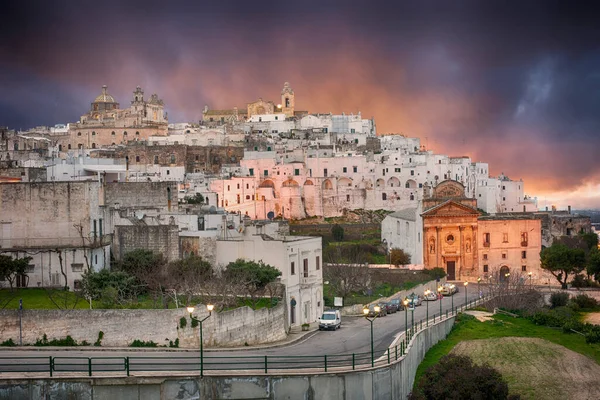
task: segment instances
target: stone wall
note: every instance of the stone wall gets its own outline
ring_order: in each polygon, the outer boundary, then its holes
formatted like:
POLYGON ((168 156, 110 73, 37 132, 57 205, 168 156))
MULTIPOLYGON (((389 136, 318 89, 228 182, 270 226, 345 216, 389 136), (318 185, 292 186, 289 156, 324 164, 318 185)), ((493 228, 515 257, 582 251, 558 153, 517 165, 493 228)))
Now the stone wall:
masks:
MULTIPOLYGON (((92 344, 97 340, 99 331, 105 332, 101 346, 114 347, 126 347, 136 339, 155 342, 159 345, 167 345, 179 338, 181 348, 199 348, 199 335, 198 328, 192 328, 190 318, 185 308, 163 310, 23 310, 22 323, 23 344, 33 344, 46 333, 48 340, 65 338, 68 334, 78 342, 86 341, 92 344), (179 328, 181 317, 186 317, 187 327, 179 328)), ((281 304, 273 308, 256 310, 246 307, 215 313, 203 323, 204 342, 206 346, 223 347, 251 345, 278 341, 286 338, 284 306, 281 304)), ((18 310, 0 310, 0 342, 10 339, 19 343, 19 323, 18 310)), ((196 317, 204 317, 205 313, 194 312, 196 317)))
POLYGON ((115 226, 115 230, 113 244, 113 251, 115 259, 119 260, 128 252, 138 249, 146 249, 163 255, 167 261, 173 261, 179 259, 179 229, 177 225, 132 225, 128 226, 123 225, 119 226, 115 226))
POLYGON ((119 182, 115 183, 109 183, 105 184, 105 205, 110 207, 129 208, 141 208, 148 207, 161 209, 165 211, 169 211, 169 197, 171 205, 174 209, 178 203, 178 195, 177 184, 173 182, 119 182))
POLYGON ((289 375, 271 374, 267 375, 206 376, 200 380, 198 376, 183 376, 175 378, 166 376, 111 378, 26 379, 0 380, 0 400, 11 400, 47 398, 83 398, 93 400, 138 399, 142 400, 155 399, 193 398, 206 400, 215 399, 269 399, 355 400, 406 399, 412 388, 418 366, 430 348, 448 335, 454 323, 454 318, 448 318, 416 334, 408 348, 408 354, 393 364, 382 367, 344 373, 326 373, 317 370, 312 374, 295 371, 289 375))

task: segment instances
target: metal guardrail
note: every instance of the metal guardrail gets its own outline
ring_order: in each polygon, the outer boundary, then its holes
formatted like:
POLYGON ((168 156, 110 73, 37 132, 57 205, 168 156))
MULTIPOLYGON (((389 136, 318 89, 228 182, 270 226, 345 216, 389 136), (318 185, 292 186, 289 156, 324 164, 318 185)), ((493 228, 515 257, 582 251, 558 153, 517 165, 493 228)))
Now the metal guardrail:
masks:
MULTIPOLYGON (((382 351, 345 354, 302 355, 296 356, 273 355, 255 356, 218 356, 203 354, 203 373, 239 371, 285 374, 303 372, 310 373, 333 372, 345 372, 362 369, 369 369, 391 364, 402 359, 410 349, 411 342, 416 334, 469 308, 487 301, 490 297, 483 297, 441 313, 433 314, 433 318, 417 321, 401 335, 402 339, 399 343, 382 351)), ((62 373, 79 374, 86 376, 100 376, 104 373, 109 373, 113 377, 115 373, 130 376, 140 373, 173 372, 200 372, 200 356, 159 357, 157 356, 95 357, 63 356, 25 356, 23 357, 0 357, 0 378, 6 373, 37 373, 52 377, 62 373)))

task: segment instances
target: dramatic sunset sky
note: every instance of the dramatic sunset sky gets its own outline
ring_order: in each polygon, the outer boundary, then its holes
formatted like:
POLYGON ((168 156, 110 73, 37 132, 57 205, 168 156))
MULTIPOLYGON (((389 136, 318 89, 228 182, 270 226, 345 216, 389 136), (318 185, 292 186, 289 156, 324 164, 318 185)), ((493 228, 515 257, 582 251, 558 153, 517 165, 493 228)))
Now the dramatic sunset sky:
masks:
POLYGON ((362 112, 363 117, 375 117, 379 134, 396 133, 419 137, 433 151, 454 156, 470 155, 473 160, 488 162, 493 175, 503 172, 513 179, 523 178, 527 194, 538 195, 540 208, 549 205, 600 208, 600 12, 583 2, 531 1, 308 1, 102 1, 85 1, 3 2, 0 30, 0 124, 18 129, 76 121, 85 111, 104 83, 124 108, 128 106, 134 86, 141 85, 148 96, 156 92, 165 102, 170 122, 199 121, 205 103, 211 108, 242 107, 260 97, 277 101, 284 82, 288 80, 295 91, 297 108, 314 112, 362 112))

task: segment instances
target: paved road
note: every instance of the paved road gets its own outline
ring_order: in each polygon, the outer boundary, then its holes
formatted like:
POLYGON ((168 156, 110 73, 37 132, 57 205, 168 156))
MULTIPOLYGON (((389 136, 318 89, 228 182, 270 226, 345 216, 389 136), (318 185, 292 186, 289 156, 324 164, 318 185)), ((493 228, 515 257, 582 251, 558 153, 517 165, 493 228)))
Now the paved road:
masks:
MULTIPOLYGON (((319 331, 298 342, 283 347, 254 350, 239 350, 227 352, 204 350, 204 370, 243 369, 265 370, 265 355, 269 369, 323 368, 325 363, 324 355, 328 356, 327 362, 330 367, 343 364, 351 365, 353 352, 356 364, 368 364, 370 360, 370 323, 364 317, 344 317, 341 329, 334 331, 319 331)), ((108 372, 125 371, 125 363, 128 356, 130 372, 141 371, 167 370, 180 371, 199 371, 200 352, 189 352, 133 351, 84 351, 75 349, 66 351, 48 350, 34 351, 0 351, 0 372, 49 372, 49 357, 53 357, 54 373, 73 371, 87 372, 91 366, 95 375, 99 372, 108 372), (26 359, 15 359, 22 356, 31 357, 26 359)), ((375 358, 382 356, 397 336, 406 330, 405 319, 411 327, 412 311, 395 313, 375 319, 373 325, 375 358)), ((415 325, 425 320, 428 306, 430 318, 440 313, 440 300, 424 303, 413 312, 415 325)), ((450 310, 453 302, 455 307, 465 303, 464 291, 442 299, 442 313, 450 310)), ((469 301, 477 297, 476 289, 469 293, 469 301)))

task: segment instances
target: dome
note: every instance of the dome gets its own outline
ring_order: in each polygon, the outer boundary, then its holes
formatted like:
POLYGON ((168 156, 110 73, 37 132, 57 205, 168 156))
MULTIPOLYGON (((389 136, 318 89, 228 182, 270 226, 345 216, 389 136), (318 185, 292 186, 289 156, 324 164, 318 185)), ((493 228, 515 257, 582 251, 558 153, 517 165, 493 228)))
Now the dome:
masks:
POLYGON ((115 99, 110 95, 107 92, 107 87, 105 84, 102 88, 102 93, 98 96, 95 98, 94 103, 116 103, 115 99))

